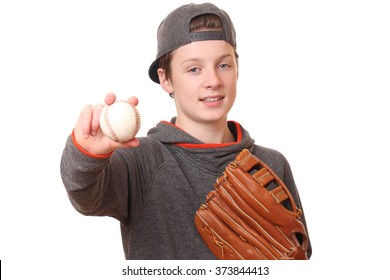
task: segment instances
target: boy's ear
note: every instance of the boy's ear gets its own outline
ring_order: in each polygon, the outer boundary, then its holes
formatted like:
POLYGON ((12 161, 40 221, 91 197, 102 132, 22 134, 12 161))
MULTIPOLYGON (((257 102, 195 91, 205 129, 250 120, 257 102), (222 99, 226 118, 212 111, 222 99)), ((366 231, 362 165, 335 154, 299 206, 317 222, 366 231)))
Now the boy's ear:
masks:
POLYGON ((166 78, 165 72, 166 71, 161 68, 160 67, 157 71, 158 74, 161 87, 168 93, 170 93, 174 92, 173 88, 169 79, 166 78))

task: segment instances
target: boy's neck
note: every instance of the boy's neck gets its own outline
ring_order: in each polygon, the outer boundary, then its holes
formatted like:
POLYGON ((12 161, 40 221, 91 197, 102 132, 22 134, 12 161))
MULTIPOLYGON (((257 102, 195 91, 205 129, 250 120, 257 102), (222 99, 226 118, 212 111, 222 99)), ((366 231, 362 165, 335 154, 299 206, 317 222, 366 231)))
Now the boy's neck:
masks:
POLYGON ((207 123, 203 123, 187 121, 184 122, 178 119, 177 118, 175 125, 185 131, 193 137, 197 139, 206 144, 220 144, 234 142, 235 137, 234 136, 228 127, 227 123, 227 119, 222 120, 217 122, 207 123))

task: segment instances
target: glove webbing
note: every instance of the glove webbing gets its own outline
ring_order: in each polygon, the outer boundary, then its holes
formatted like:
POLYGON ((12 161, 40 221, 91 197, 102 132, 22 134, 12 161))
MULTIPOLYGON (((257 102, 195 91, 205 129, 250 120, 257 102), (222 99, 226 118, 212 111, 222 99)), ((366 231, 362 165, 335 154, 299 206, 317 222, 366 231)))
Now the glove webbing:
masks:
MULTIPOLYGON (((246 173, 251 173, 253 178, 263 187, 268 189, 270 194, 278 205, 288 199, 289 205, 284 206, 288 206, 293 213, 292 213, 297 219, 302 215, 301 210, 296 206, 295 202, 288 189, 283 182, 270 167, 258 158, 254 156, 246 149, 245 149, 237 156, 235 161, 229 164, 227 170, 231 169, 235 169, 241 167, 246 173)), ((254 182, 247 182, 252 184, 254 182)), ((255 194, 257 191, 255 189, 255 194)), ((223 174, 226 176, 226 173, 223 174)))

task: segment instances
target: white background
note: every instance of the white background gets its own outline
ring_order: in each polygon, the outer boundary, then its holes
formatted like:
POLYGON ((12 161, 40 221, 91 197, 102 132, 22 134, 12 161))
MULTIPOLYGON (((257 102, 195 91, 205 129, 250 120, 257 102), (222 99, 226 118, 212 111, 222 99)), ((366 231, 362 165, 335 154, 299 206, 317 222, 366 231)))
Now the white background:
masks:
MULTIPOLYGON (((219 0, 213 2, 229 13, 236 26, 240 67, 237 101, 229 117, 246 127, 257 144, 276 149, 283 153, 290 162, 305 211, 313 248, 313 256, 309 262, 297 262, 293 265, 272 262, 270 280, 288 276, 294 279, 322 279, 360 276, 378 279, 387 272, 389 224, 388 190, 389 144, 390 42, 390 11, 387 1, 248 1, 219 0)), ((62 150, 83 106, 102 102, 106 92, 114 92, 120 97, 138 96, 142 120, 141 137, 160 120, 168 120, 175 115, 174 103, 161 88, 149 80, 147 71, 156 54, 155 34, 159 23, 169 12, 187 1, 42 1, 9 1, 0 1, 0 121, 1 125, 0 222, 0 256, 3 276, 7 279, 123 279, 120 271, 132 262, 125 262, 122 249, 119 224, 115 219, 82 216, 72 208, 62 184, 59 169, 62 150)), ((211 262, 178 262, 191 267, 207 267, 211 262)), ((152 268, 165 262, 146 262, 152 268)), ((175 261, 165 265, 176 266, 175 261)))

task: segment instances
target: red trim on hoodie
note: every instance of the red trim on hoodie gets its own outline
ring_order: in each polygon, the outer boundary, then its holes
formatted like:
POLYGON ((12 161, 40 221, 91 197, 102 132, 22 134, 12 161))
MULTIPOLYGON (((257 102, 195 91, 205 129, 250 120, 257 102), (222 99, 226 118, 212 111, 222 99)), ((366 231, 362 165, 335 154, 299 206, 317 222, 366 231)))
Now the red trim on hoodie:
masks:
MULTIPOLYGON (((220 148, 233 145, 238 143, 243 140, 242 139, 242 132, 240 124, 234 121, 228 121, 235 124, 237 133, 237 138, 236 142, 232 142, 226 143, 217 144, 209 143, 210 144, 204 143, 200 144, 182 143, 174 143, 174 145, 186 148, 197 148, 201 149, 214 148, 220 148)), ((183 130, 177 126, 176 125, 166 121, 163 121, 163 123, 170 125, 178 129, 183 130)))
POLYGON ((107 154, 103 154, 99 155, 90 153, 86 150, 77 142, 74 133, 74 129, 72 132, 72 140, 77 149, 84 154, 90 157, 98 159, 104 159, 110 157, 112 155, 113 151, 107 154))

